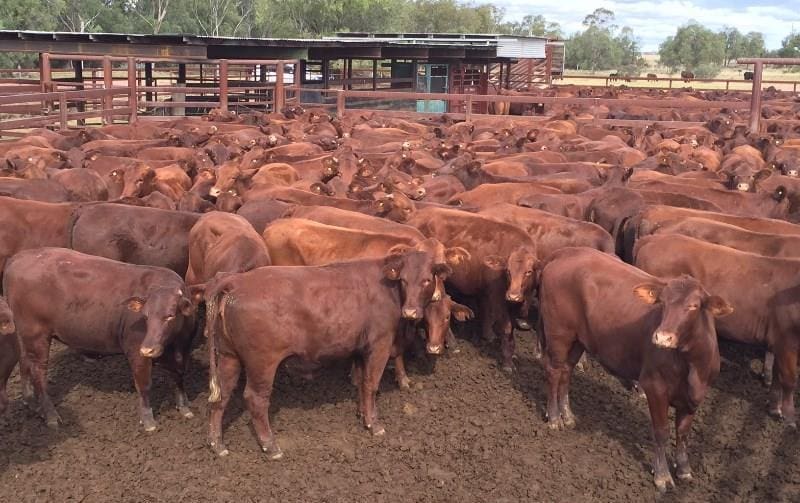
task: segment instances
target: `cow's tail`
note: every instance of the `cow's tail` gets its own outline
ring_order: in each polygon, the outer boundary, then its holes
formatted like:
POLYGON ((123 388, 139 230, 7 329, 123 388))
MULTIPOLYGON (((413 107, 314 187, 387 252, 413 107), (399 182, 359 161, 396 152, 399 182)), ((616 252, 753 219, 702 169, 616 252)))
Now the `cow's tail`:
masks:
POLYGON ((206 292, 205 298, 206 312, 204 334, 208 342, 209 360, 209 396, 208 401, 212 403, 221 401, 221 392, 219 384, 218 370, 219 348, 219 327, 225 334, 225 308, 228 300, 226 292, 223 285, 215 281, 210 290, 206 292))

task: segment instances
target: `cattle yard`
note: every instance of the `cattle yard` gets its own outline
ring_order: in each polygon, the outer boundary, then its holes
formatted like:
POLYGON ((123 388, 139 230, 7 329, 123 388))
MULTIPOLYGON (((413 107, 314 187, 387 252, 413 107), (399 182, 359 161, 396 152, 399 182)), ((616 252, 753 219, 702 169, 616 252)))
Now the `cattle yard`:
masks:
POLYGON ((563 84, 563 44, 534 37, 437 34, 344 34, 314 41, 0 31, 0 50, 39 52, 40 68, 0 74, 0 485, 13 501, 650 501, 665 496, 676 501, 800 501, 800 451, 794 406, 800 326, 800 103, 796 89, 774 89, 763 78, 764 65, 798 65, 799 59, 753 59, 752 90, 699 91, 666 79, 649 89, 624 87, 625 79, 600 86, 563 84))

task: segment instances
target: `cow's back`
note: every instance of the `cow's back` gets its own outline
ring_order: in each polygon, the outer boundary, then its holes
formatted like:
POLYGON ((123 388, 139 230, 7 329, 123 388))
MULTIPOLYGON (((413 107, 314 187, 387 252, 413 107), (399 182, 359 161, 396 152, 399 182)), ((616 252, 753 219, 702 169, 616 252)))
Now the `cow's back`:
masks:
POLYGON ((201 215, 193 213, 166 210, 109 203, 102 203, 82 208, 78 213, 72 231, 70 247, 77 251, 133 264, 148 265, 168 268, 181 275, 185 274, 188 264, 188 246, 189 232, 201 215))

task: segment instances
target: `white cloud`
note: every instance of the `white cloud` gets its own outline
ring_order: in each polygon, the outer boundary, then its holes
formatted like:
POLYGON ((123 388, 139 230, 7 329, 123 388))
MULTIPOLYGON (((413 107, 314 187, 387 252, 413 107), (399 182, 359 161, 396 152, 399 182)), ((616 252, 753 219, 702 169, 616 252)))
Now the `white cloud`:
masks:
POLYGON ((778 48, 783 38, 795 29, 800 29, 800 10, 780 5, 753 5, 742 8, 726 7, 706 8, 691 0, 667 0, 659 3, 651 0, 628 2, 616 0, 574 0, 559 3, 542 0, 495 0, 496 4, 505 8, 507 20, 517 20, 528 14, 541 14, 549 20, 559 22, 567 34, 583 29, 582 20, 588 14, 601 7, 612 10, 616 16, 616 24, 631 27, 641 43, 644 51, 656 51, 662 39, 674 34, 677 28, 690 20, 694 20, 716 31, 724 26, 733 26, 743 32, 756 31, 764 33, 768 49, 778 48))

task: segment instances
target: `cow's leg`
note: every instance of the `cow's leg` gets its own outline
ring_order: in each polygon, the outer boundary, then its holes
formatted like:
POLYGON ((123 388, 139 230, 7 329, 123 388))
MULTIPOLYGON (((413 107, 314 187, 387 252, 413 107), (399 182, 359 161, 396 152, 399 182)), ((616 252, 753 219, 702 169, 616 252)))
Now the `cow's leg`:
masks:
POLYGON ((567 368, 562 371, 559 383, 558 398, 558 404, 564 427, 574 427, 575 423, 575 416, 571 410, 569 396, 569 389, 572 372, 576 365, 581 359, 584 352, 584 348, 580 344, 575 342, 569 352, 567 363, 567 368))
POLYGON ((762 378, 766 387, 771 387, 773 379, 774 355, 771 351, 767 351, 765 355, 764 360, 762 374, 762 378))
POLYGON ((772 387, 772 404, 770 413, 779 418, 783 418, 787 426, 796 428, 796 415, 794 403, 794 393, 797 381, 797 348, 787 344, 788 347, 775 348, 775 377, 772 387))
POLYGON ((1 416, 8 406, 8 398, 6 390, 7 382, 11 374, 19 359, 19 349, 16 337, 13 333, 9 335, 0 335, 0 414, 1 416))
POLYGON ((410 380, 408 377, 405 369, 403 352, 402 351, 394 358, 395 368, 395 378, 398 385, 401 389, 410 389, 410 380))
POLYGON ((353 361, 352 370, 353 381, 357 388, 357 397, 358 401, 357 406, 357 417, 362 418, 365 416, 364 407, 364 398, 363 394, 364 390, 363 382, 364 370, 364 364, 361 356, 356 356, 353 361))
POLYGON ((362 391, 363 400, 362 404, 364 413, 364 426, 371 431, 373 435, 378 436, 383 435, 386 431, 378 419, 376 400, 376 396, 382 375, 391 352, 389 345, 385 347, 375 346, 364 356, 364 365, 362 391))
POLYGON ((184 351, 184 348, 173 347, 175 348, 169 348, 160 362, 173 378, 175 385, 176 407, 182 417, 189 419, 194 417, 193 413, 189 407, 189 401, 185 391, 184 382, 184 378, 188 366, 189 358, 188 351, 184 351))
POLYGON ((241 364, 237 357, 219 353, 217 363, 217 372, 220 391, 220 400, 215 402, 210 402, 209 427, 209 431, 208 442, 213 452, 219 456, 227 456, 229 452, 222 440, 222 424, 225 409, 238 382, 241 368, 241 364))
POLYGON ((692 480, 692 474, 687 451, 687 442, 688 436, 691 430, 691 426, 694 414, 686 410, 676 410, 676 417, 675 421, 676 429, 676 454, 677 470, 676 475, 681 480, 692 480))
POLYGON ((157 425, 154 419, 153 413, 149 399, 149 396, 152 383, 152 369, 153 363, 152 359, 143 357, 135 353, 129 354, 129 362, 133 372, 134 383, 139 396, 139 409, 140 423, 146 432, 156 431, 157 425))
POLYGON ((495 330, 501 342, 502 370, 506 372, 513 372, 514 368, 513 362, 513 358, 515 351, 515 344, 511 319, 510 306, 505 306, 507 309, 501 309, 497 320, 494 325, 495 330))
POLYGON ((45 420, 48 427, 57 428, 61 419, 47 393, 47 371, 49 360, 50 342, 51 338, 48 334, 41 332, 37 334, 34 330, 35 335, 22 339, 21 357, 32 386, 34 397, 38 400, 41 413, 45 420))
POLYGON ((562 429, 564 425, 559 406, 559 392, 562 373, 570 370, 567 369, 568 349, 575 339, 570 336, 565 337, 555 336, 551 333, 547 338, 547 349, 545 357, 545 369, 547 374, 548 384, 547 421, 549 428, 557 430, 562 429))
POLYGON ((279 447, 269 423, 268 411, 275 375, 280 361, 267 360, 258 368, 246 368, 247 380, 244 391, 244 398, 252 418, 254 428, 261 449, 270 459, 275 460, 282 458, 283 454, 279 447))
POLYGON ((670 487, 674 487, 674 482, 670 473, 666 455, 666 448, 669 437, 668 414, 668 401, 665 393, 661 386, 655 383, 647 382, 641 382, 642 386, 646 394, 652 423, 655 449, 655 457, 653 466, 654 472, 654 482, 659 491, 665 491, 670 487))

